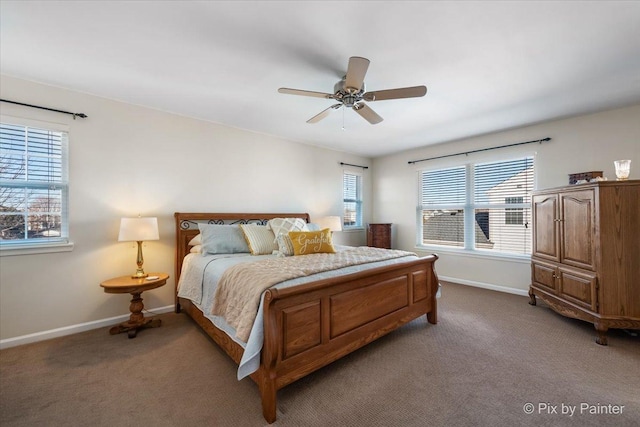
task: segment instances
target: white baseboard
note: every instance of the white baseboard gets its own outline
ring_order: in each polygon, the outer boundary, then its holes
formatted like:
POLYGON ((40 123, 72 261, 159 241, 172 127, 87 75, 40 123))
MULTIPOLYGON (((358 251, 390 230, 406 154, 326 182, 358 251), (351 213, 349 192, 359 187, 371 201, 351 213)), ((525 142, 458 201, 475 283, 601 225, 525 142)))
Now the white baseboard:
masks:
MULTIPOLYGON (((17 337, 0 340, 0 350, 3 349, 64 336, 113 325, 120 323, 129 319, 129 314, 118 316, 64 327, 35 333, 17 337)), ((168 306, 150 309, 143 310, 152 314, 160 314, 174 311, 175 307, 173 304, 168 306)))
MULTIPOLYGON (((129 314, 119 316, 55 329, 31 334, 2 340, 0 340, 0 350, 25 344, 41 341, 91 330, 113 325, 125 321, 129 318, 129 314)), ((528 296, 528 290, 523 290, 491 284, 444 276, 439 276, 439 280, 470 286, 508 293, 523 296, 528 296)), ((146 310, 156 314, 171 312, 175 309, 175 306, 172 305, 163 307, 146 310)))
POLYGON ((473 281, 451 277, 444 276, 438 275, 439 279, 443 281, 455 283, 470 286, 475 287, 507 293, 523 296, 529 296, 528 290, 524 290, 491 284, 481 282, 473 281))

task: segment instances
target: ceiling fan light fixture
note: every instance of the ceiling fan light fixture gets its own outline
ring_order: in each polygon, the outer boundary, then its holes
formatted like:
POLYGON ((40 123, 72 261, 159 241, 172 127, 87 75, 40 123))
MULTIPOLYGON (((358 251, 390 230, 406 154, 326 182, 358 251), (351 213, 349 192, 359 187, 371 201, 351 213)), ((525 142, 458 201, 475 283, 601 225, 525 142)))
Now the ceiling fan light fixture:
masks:
POLYGON ((346 94, 342 99, 343 104, 347 107, 354 107, 356 102, 360 100, 358 96, 349 94, 346 94))
POLYGON ((334 94, 340 93, 345 94, 364 94, 366 90, 364 81, 362 84, 360 90, 346 86, 346 76, 339 81, 334 85, 334 94))

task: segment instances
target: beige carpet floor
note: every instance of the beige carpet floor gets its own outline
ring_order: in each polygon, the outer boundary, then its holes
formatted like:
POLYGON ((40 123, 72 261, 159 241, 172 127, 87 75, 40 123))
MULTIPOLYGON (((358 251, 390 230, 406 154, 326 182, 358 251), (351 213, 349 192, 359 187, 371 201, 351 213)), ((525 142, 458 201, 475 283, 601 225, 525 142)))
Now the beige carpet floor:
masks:
MULTIPOLYGON (((631 331, 611 330, 607 347, 595 344, 593 325, 560 316, 541 303, 535 307, 528 305, 528 298, 453 284, 444 284, 439 306, 439 325, 429 325, 423 316, 382 339, 278 391, 278 426, 640 426, 640 338, 631 331), (604 413, 618 408, 619 414, 604 413), (530 403, 533 413, 525 413, 530 403)), ((235 364, 184 314, 162 314, 163 327, 141 331, 134 340, 123 334, 110 337, 106 328, 0 351, 0 426, 264 426, 257 386, 249 379, 237 382, 235 364)))

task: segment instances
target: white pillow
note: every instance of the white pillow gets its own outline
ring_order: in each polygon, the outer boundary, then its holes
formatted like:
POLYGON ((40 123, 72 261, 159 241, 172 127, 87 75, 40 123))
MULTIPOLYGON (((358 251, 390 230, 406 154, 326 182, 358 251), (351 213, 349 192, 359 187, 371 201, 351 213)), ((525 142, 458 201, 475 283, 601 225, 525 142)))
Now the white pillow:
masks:
POLYGON ((197 234, 196 236, 189 241, 188 245, 191 246, 201 245, 202 243, 202 241, 201 234, 197 234))
POLYGON ((275 218, 268 221, 267 226, 269 228, 273 231, 274 236, 276 237, 280 234, 288 234, 289 231, 303 231, 306 225, 305 219, 299 218, 275 218))
POLYGON ((277 245, 274 241, 275 237, 273 232, 265 226, 253 224, 241 224, 240 227, 242 230, 250 251, 252 255, 258 255, 271 254, 277 249, 277 245))
POLYGON ((190 253, 202 253, 202 246, 200 245, 195 245, 190 248, 190 253))
POLYGON ((294 256, 294 249, 292 241, 288 234, 279 234, 276 238, 277 243, 278 247, 278 256, 294 256))
POLYGON ((316 223, 309 223, 305 224, 305 227, 303 231, 320 231, 321 229, 320 225, 316 223))

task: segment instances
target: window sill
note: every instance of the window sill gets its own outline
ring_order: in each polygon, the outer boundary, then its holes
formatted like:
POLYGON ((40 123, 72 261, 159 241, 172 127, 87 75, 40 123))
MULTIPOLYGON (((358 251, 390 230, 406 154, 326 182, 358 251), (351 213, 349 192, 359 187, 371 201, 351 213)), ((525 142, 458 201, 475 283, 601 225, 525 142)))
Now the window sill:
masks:
POLYGON ((423 246, 417 245, 414 250, 427 253, 447 254, 463 256, 474 258, 478 258, 490 260, 505 260, 529 264, 531 261, 531 255, 525 254, 494 253, 487 251, 451 248, 440 246, 423 246))
POLYGON ((74 246, 74 242, 69 242, 65 243, 47 244, 15 245, 8 247, 0 247, 0 257, 9 256, 24 255, 41 254, 48 253, 69 252, 73 250, 74 246))

